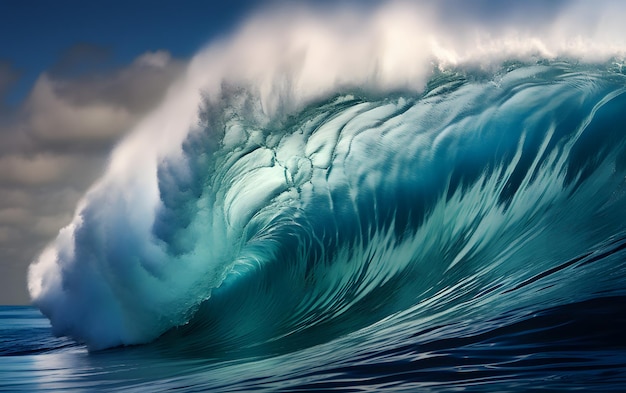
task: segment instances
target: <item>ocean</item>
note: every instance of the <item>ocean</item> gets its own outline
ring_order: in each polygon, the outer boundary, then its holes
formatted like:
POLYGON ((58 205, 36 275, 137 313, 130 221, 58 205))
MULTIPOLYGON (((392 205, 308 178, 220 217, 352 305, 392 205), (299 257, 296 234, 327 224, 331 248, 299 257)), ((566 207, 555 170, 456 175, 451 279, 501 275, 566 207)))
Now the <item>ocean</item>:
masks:
MULTIPOLYGON (((298 33, 324 30, 297 22, 289 34, 255 22, 232 40, 206 48, 191 62, 187 74, 171 89, 165 101, 114 148, 106 172, 82 198, 73 220, 30 266, 29 287, 34 307, 0 308, 0 389, 11 391, 312 391, 623 391, 626 384, 626 79, 621 58, 595 43, 549 56, 551 40, 510 48, 518 41, 497 41, 453 63, 448 51, 437 61, 428 56, 388 49, 371 52, 371 35, 326 38, 301 51, 298 33), (295 39, 293 48, 276 34, 295 39)), ((409 22, 392 12, 390 32, 409 22)))

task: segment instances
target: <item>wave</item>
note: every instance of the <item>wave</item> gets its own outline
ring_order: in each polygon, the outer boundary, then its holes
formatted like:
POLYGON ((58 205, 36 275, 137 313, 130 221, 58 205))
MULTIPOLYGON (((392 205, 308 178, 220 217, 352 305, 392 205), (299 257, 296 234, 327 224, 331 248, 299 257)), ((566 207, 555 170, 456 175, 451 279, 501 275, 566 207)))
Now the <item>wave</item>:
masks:
POLYGON ((614 31, 615 25, 567 40, 559 35, 579 19, 581 4, 540 30, 516 26, 495 40, 488 33, 502 32, 497 26, 482 32, 473 43, 449 23, 439 27, 432 8, 396 3, 365 12, 332 14, 306 9, 278 10, 252 18, 233 37, 206 47, 192 62, 186 75, 171 89, 164 103, 115 148, 104 176, 84 196, 73 220, 30 267, 29 288, 33 301, 51 321, 55 334, 70 336, 94 349, 149 342, 160 336, 186 353, 266 349, 288 351, 349 334, 409 325, 432 326, 468 319, 489 320, 515 311, 525 315, 541 309, 623 294, 624 274, 626 169, 626 99, 619 38, 593 41, 614 31))

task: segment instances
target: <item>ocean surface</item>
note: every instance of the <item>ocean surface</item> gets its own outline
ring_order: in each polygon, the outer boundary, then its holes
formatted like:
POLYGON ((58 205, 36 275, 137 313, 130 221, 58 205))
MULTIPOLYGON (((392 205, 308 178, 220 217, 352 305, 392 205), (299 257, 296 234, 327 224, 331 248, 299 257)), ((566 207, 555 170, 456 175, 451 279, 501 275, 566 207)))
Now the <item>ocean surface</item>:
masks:
POLYGON ((580 40, 569 46, 536 28, 527 43, 520 35, 476 47, 472 43, 458 59, 430 37, 421 43, 432 51, 418 57, 397 34, 422 25, 397 12, 385 11, 383 17, 352 36, 353 29, 323 30, 326 22, 303 20, 277 30, 274 23, 249 23, 234 38, 209 47, 191 61, 187 74, 173 86, 161 106, 139 124, 112 152, 108 167, 79 203, 74 218, 31 265, 28 284, 34 307, 0 308, 0 389, 11 391, 287 391, 624 391, 626 384, 626 70, 615 46, 580 40), (302 51, 301 37, 312 38, 302 51), (371 40, 382 29, 381 41, 371 40))
POLYGON ((201 354, 193 351, 177 352, 158 344, 113 349, 89 353, 85 346, 64 338, 53 338, 48 320, 32 307, 4 306, 0 308, 0 391, 14 392, 57 391, 137 391, 141 392, 172 391, 196 392, 207 391, 243 392, 254 391, 357 391, 444 392, 473 391, 513 392, 534 391, 622 391, 626 383, 626 339, 623 333, 626 326, 626 296, 601 296, 594 299, 527 313, 511 313, 492 320, 465 319, 450 324, 425 327, 406 324, 379 328, 375 325, 339 338, 307 348, 287 349, 276 348, 259 353, 214 352, 201 354))

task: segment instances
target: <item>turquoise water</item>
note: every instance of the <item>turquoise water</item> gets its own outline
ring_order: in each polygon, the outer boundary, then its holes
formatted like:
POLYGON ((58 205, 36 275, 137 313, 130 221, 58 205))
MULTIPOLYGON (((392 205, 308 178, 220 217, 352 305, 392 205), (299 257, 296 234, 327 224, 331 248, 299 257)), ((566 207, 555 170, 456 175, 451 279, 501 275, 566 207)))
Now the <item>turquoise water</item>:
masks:
POLYGON ((10 390, 108 390, 253 391, 434 391, 621 390, 626 382, 626 307, 626 110, 626 77, 609 66, 543 62, 511 66, 491 74, 462 69, 434 74, 424 93, 346 89, 286 115, 267 116, 255 89, 224 89, 219 100, 205 100, 200 110, 202 122, 186 135, 179 151, 158 158, 155 169, 136 179, 114 171, 86 196, 74 223, 64 230, 30 277, 34 302, 53 324, 32 308, 2 308, 0 322, 2 332, 0 385, 10 390))

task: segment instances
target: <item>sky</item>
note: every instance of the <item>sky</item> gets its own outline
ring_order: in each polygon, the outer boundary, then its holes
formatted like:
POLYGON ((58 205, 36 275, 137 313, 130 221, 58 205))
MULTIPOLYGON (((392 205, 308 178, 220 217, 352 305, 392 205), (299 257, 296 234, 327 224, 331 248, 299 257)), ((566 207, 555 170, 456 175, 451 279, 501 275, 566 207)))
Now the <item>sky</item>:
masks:
POLYGON ((26 283, 28 265, 70 220, 80 197, 103 170, 108 154, 117 141, 159 102, 171 82, 181 74, 192 55, 208 42, 228 33, 259 5, 251 0, 218 1, 187 1, 135 0, 131 1, 3 0, 0 4, 0 304, 27 304, 29 300, 26 283))
MULTIPOLYGON (((229 36, 256 14, 295 2, 280 0, 232 0, 228 1, 184 0, 81 1, 73 0, 1 0, 0 5, 0 304, 27 304, 29 300, 26 283, 28 266, 71 219, 78 201, 93 182, 103 173, 109 154, 118 141, 159 104, 174 80, 181 77, 194 54, 208 44, 229 36)), ((506 0, 438 1, 425 0, 435 11, 436 22, 462 30, 465 22, 474 25, 490 25, 497 32, 505 32, 508 24, 522 24, 530 31, 547 21, 556 20, 566 5, 574 2, 533 0, 523 1, 506 0)), ((377 6, 382 2, 346 0, 353 10, 377 6)), ((334 9, 336 2, 331 0, 314 1, 316 7, 334 9)), ((567 24, 577 30, 582 26, 574 19, 567 24)), ((614 24, 622 26, 621 18, 617 14, 614 24)), ((268 18, 266 23, 273 24, 281 19, 268 18)), ((588 11, 577 13, 586 17, 588 11)), ((590 13, 595 8, 586 6, 590 13)))

